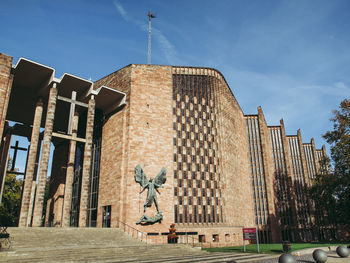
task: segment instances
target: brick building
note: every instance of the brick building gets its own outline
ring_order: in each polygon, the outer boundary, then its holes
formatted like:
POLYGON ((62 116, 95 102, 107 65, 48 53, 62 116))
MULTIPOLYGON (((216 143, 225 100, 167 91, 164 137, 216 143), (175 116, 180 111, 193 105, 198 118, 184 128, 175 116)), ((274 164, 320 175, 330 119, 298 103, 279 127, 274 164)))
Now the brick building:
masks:
MULTIPOLYGON (((164 242, 170 223, 176 223, 179 234, 203 242, 214 242, 220 245, 242 243, 242 228, 258 226, 261 239, 265 242, 275 242, 287 239, 293 240, 316 240, 325 235, 322 231, 313 227, 320 219, 304 190, 320 170, 319 160, 326 154, 324 147, 318 151, 313 143, 302 143, 300 130, 296 135, 286 136, 282 120, 280 126, 267 126, 260 106, 257 115, 244 115, 232 92, 221 73, 214 69, 205 68, 149 65, 129 65, 95 82, 67 74, 57 79, 54 69, 23 58, 13 65, 11 57, 0 53, 0 90, 1 178, 2 186, 7 167, 8 152, 12 134, 27 137, 30 142, 24 180, 19 227, 51 226, 108 227, 133 228, 148 235, 153 242, 164 242), (163 220, 154 224, 134 225, 144 213, 143 207, 147 191, 140 193, 141 187, 134 180, 135 168, 139 163, 148 177, 155 176, 164 166, 167 170, 167 179, 158 196, 159 208, 163 214, 163 220), (49 171, 50 178, 45 220, 42 219, 46 178, 49 171), (48 171, 51 144, 54 145, 52 169, 48 171)), ((146 213, 151 217, 157 212, 153 205, 146 213)))

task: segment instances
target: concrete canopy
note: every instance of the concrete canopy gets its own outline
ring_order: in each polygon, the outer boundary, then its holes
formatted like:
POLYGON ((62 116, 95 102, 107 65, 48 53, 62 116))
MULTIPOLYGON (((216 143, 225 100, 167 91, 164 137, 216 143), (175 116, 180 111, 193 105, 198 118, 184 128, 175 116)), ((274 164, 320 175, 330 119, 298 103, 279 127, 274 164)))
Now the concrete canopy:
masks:
MULTIPOLYGON (((94 82, 81 78, 65 72, 60 79, 55 77, 55 69, 21 57, 11 70, 14 78, 11 93, 6 120, 22 123, 26 125, 32 125, 35 107, 40 96, 46 106, 50 87, 53 83, 57 83, 58 96, 70 99, 74 90, 77 93, 76 100, 82 102, 87 103, 91 95, 95 95, 96 104, 96 108, 101 109, 104 115, 109 114, 125 103, 125 94, 121 92, 104 86, 94 89, 94 82)), ((68 124, 70 108, 70 103, 62 100, 57 101, 54 127, 54 131, 65 132, 68 124)), ((44 107, 44 112, 41 127, 45 126, 46 107, 44 107)), ((78 105, 77 110, 83 111, 78 105)))

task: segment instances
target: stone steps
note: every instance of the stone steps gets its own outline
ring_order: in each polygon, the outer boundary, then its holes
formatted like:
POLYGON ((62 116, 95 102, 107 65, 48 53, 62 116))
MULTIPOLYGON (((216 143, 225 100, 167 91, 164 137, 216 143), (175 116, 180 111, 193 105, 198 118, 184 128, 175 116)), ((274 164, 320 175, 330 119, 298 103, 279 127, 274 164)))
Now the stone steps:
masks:
POLYGON ((0 262, 11 262, 15 263, 24 262, 113 262, 124 263, 129 262, 150 263, 165 262, 169 263, 176 262, 206 262, 210 263, 219 262, 225 262, 235 260, 238 262, 257 262, 261 259, 270 257, 266 255, 246 254, 214 253, 210 253, 181 244, 147 244, 129 236, 120 229, 94 228, 9 228, 8 231, 13 239, 11 249, 0 251, 0 262))

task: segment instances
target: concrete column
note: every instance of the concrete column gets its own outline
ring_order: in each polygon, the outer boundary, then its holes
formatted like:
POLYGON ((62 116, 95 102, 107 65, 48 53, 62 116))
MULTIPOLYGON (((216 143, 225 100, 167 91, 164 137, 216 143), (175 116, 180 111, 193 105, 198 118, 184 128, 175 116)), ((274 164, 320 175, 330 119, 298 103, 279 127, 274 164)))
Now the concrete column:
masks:
POLYGON ((320 172, 320 165, 318 161, 317 160, 317 156, 316 149, 315 145, 314 138, 312 138, 311 141, 313 156, 312 160, 315 166, 317 176, 320 172))
POLYGON ((2 138, 4 127, 6 120, 7 110, 11 92, 13 79, 13 75, 11 73, 12 64, 13 58, 4 54, 0 53, 0 138, 2 138))
POLYGON ((305 182, 307 183, 307 186, 309 186, 311 185, 310 178, 308 174, 307 166, 306 161, 304 149, 303 145, 302 140, 300 129, 297 130, 298 143, 300 151, 302 163, 302 167, 304 175, 305 182))
MULTIPOLYGON (((305 186, 304 184, 305 190, 312 185, 312 183, 310 177, 308 173, 306 160, 303 143, 302 144, 302 139, 300 129, 298 129, 297 132, 298 142, 301 156, 303 173, 306 184, 305 186)), ((311 222, 312 223, 306 222, 304 228, 307 227, 311 230, 312 225, 315 221, 315 206, 312 200, 308 195, 308 191, 304 191, 306 192, 302 194, 302 197, 307 204, 307 208, 311 222)))
POLYGON ((88 202, 88 197, 89 179, 91 167, 91 155, 92 145, 93 133, 94 123, 95 105, 95 101, 93 95, 89 101, 88 106, 87 120, 86 129, 86 139, 84 152, 83 169, 82 177, 81 196, 80 202, 79 221, 79 227, 86 227, 87 208, 88 202))
POLYGON ((40 154, 41 144, 41 139, 38 144, 36 160, 35 165, 34 172, 32 180, 32 187, 30 199, 29 206, 27 221, 27 226, 31 226, 32 220, 33 208, 35 195, 36 183, 36 178, 38 166, 40 154))
POLYGON ((77 136, 78 123, 79 117, 78 113, 75 113, 73 120, 73 127, 72 136, 73 138, 70 142, 69 156, 67 168, 66 173, 65 189, 64 194, 64 199, 62 217, 62 227, 69 227, 70 223, 70 215, 72 196, 72 187, 74 175, 74 166, 76 147, 76 141, 74 140, 77 136))
POLYGON ((39 140, 40 128, 42 117, 43 107, 43 103, 41 98, 36 105, 32 131, 31 138, 31 142, 29 151, 28 156, 28 161, 27 166, 24 183, 22 198, 20 214, 19 221, 19 227, 25 227, 30 223, 28 219, 28 212, 30 208, 30 202, 32 191, 32 184, 35 168, 35 163, 37 155, 39 140))
MULTIPOLYGON (((322 149, 323 157, 328 159, 327 153, 326 150, 325 145, 322 145, 322 149)), ((326 173, 330 173, 329 165, 328 160, 324 167, 323 169, 324 169, 326 173)))
MULTIPOLYGON (((292 212, 292 214, 291 218, 294 222, 293 221, 291 225, 288 225, 293 227, 292 231, 292 235, 294 235, 294 239, 296 238, 298 223, 297 222, 297 201, 294 184, 294 181, 292 173, 292 165, 289 146, 287 137, 286 136, 284 124, 283 119, 281 119, 280 122, 281 130, 281 134, 284 152, 284 154, 286 165, 286 169, 288 180, 288 187, 290 190, 290 197, 291 201, 290 204, 292 212)), ((295 242, 295 240, 290 241, 295 242)))
MULTIPOLYGON (((7 170, 7 166, 9 157, 9 153, 11 142, 12 137, 11 133, 7 133, 2 139, 0 147, 0 203, 1 205, 3 192, 4 187, 6 174, 7 170)), ((9 123, 6 123, 6 127, 8 124, 9 123)))
POLYGON ((56 83, 54 83, 50 90, 48 102, 46 118, 44 135, 43 140, 42 152, 41 156, 39 172, 37 188, 35 200, 35 203, 33 215, 33 220, 32 227, 40 227, 42 220, 42 214, 44 198, 46 179, 48 167, 50 151, 51 142, 55 113, 57 97, 58 92, 56 87, 56 83))
POLYGON ((263 162, 266 184, 267 198, 269 213, 269 227, 271 232, 271 236, 272 242, 280 242, 281 238, 280 231, 278 223, 279 216, 276 212, 275 205, 278 201, 276 196, 274 187, 276 183, 275 181, 273 153, 271 144, 269 131, 261 107, 258 107, 258 112, 259 128, 260 132, 262 149, 263 162))

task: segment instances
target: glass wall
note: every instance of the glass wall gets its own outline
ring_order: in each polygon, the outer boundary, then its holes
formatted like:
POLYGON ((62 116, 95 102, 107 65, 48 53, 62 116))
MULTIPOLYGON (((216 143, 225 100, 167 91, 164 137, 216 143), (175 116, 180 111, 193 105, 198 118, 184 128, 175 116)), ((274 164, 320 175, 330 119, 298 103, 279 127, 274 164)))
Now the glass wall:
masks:
MULTIPOLYGON (((98 193, 99 185, 100 163, 101 146, 102 138, 102 133, 103 115, 100 110, 96 109, 95 111, 94 126, 92 150, 91 159, 91 168, 89 176, 88 204, 87 213, 87 220, 86 225, 90 227, 96 227, 97 217, 98 193)), ((73 182, 72 197, 70 220, 70 225, 78 227, 79 221, 79 216, 80 200, 81 188, 82 172, 84 153, 84 143, 78 142, 76 148, 75 165, 75 169, 73 182)), ((78 137, 85 138, 86 124, 86 112, 81 114, 78 127, 78 137)))
POLYGON ((277 198, 276 213, 280 223, 282 235, 282 240, 294 241, 294 237, 293 232, 291 229, 293 224, 293 217, 291 203, 291 198, 290 187, 291 183, 288 177, 287 173, 286 162, 284 152, 284 146, 282 140, 282 134, 280 126, 273 126, 269 127, 270 139, 273 153, 275 182, 275 194, 277 198))
POLYGON ((258 115, 249 115, 245 116, 246 120, 248 141, 249 153, 250 166, 251 170, 252 184, 254 205, 255 217, 255 222, 259 229, 259 234, 261 242, 265 243, 269 243, 271 239, 268 224, 269 211, 268 204, 268 199, 266 187, 266 182, 264 169, 263 156, 260 133, 258 115))
POLYGON ((173 126, 174 136, 173 140, 174 152, 174 178, 178 185, 174 187, 175 204, 174 209, 175 219, 175 223, 185 224, 222 223, 223 221, 221 198, 220 177, 218 170, 219 161, 218 157, 218 151, 215 102, 215 85, 217 85, 217 79, 211 76, 203 75, 190 75, 174 74, 173 79, 173 126))

